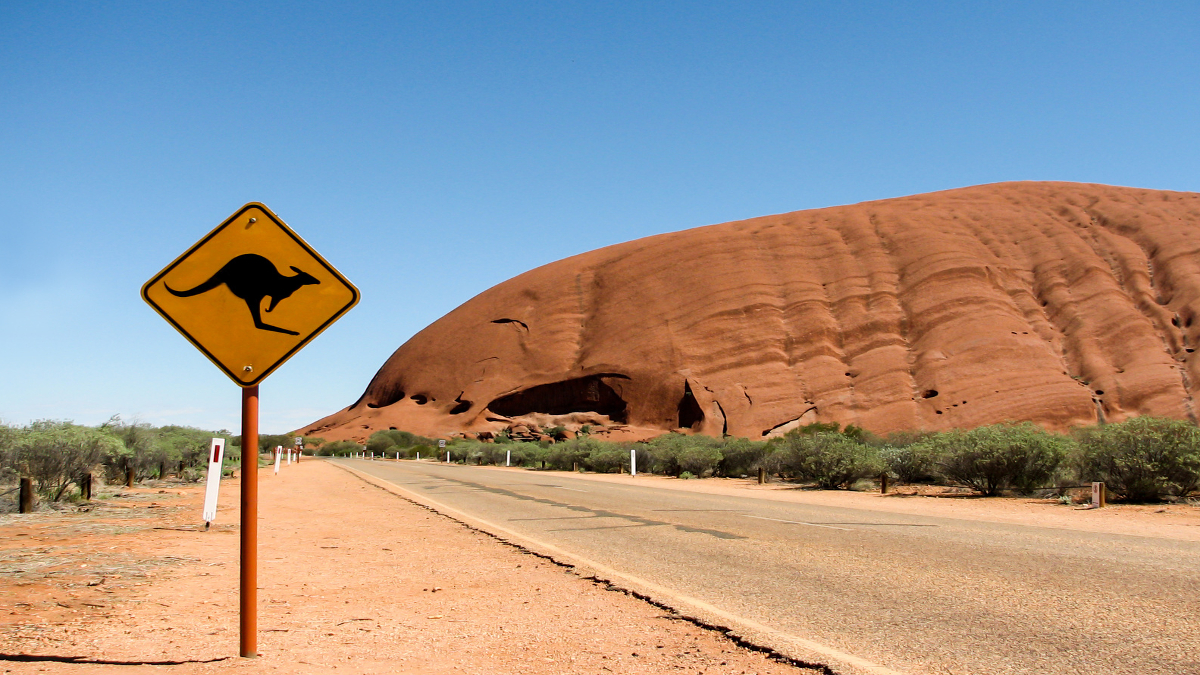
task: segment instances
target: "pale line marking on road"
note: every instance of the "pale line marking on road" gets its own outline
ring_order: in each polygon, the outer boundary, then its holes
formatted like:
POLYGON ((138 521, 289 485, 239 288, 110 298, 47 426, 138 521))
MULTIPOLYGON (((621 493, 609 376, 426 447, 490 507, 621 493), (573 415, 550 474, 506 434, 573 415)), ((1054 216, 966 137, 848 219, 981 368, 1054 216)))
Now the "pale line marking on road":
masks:
POLYGON ((424 504, 474 527, 479 527, 485 531, 500 532, 535 551, 556 556, 584 568, 589 568, 597 573, 613 578, 621 579, 645 592, 667 597, 733 624, 842 662, 872 675, 906 675, 905 673, 820 643, 775 629, 745 617, 728 612, 708 603, 632 575, 626 574, 581 556, 570 553, 558 547, 443 504, 425 495, 410 491, 385 479, 342 465, 346 470, 368 482, 412 500, 424 504))
POLYGON ((854 531, 850 528, 836 527, 836 526, 813 523, 798 521, 786 520, 760 516, 746 515, 744 517, 771 521, 789 524, 796 524, 817 527, 839 530, 846 531, 854 531))

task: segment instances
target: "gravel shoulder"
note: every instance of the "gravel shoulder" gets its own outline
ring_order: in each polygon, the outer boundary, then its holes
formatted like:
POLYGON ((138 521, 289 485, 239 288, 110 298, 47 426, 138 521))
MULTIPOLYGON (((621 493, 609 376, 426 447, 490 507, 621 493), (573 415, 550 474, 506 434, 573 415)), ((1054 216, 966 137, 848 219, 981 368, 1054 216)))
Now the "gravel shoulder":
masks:
POLYGON ((114 671, 324 673, 780 673, 817 672, 776 660, 643 601, 578 576, 569 569, 510 546, 378 488, 321 461, 308 461, 260 476, 259 659, 237 659, 238 480, 222 483, 222 506, 212 530, 204 533, 200 519, 202 487, 170 484, 104 491, 121 496, 97 500, 83 510, 0 516, 0 671, 7 673, 85 673, 114 671))

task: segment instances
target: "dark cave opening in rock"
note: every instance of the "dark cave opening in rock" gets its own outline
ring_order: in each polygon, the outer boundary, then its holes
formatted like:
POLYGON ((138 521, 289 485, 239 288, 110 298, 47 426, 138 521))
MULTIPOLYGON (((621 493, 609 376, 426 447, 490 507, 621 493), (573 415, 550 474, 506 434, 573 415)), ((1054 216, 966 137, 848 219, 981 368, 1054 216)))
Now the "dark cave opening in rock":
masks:
POLYGON ((384 392, 375 396, 373 401, 366 403, 367 407, 374 409, 381 408, 389 406, 405 397, 405 391, 393 389, 392 390, 384 392))
POLYGON ((606 373, 531 387, 493 400, 487 407, 492 412, 508 417, 515 417, 533 413, 541 413, 553 415, 562 415, 574 412, 593 412, 605 415, 615 422, 624 423, 627 417, 627 404, 613 387, 604 382, 604 378, 630 379, 626 375, 606 373))
POLYGON ((449 414, 456 415, 469 411, 474 402, 462 399, 463 392, 458 396, 455 400, 456 405, 449 411, 449 414))
POLYGON ((691 389, 690 384, 685 379, 685 388, 684 393, 678 404, 678 428, 694 428, 704 421, 704 414, 691 389))

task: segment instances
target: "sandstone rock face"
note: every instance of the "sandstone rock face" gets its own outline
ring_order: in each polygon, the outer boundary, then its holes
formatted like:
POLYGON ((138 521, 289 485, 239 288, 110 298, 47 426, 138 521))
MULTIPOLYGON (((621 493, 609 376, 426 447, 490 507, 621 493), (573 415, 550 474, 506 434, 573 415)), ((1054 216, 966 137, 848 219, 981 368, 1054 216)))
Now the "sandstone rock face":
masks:
POLYGON ((302 430, 326 438, 361 438, 390 426, 428 435, 559 426, 576 429, 586 423, 616 439, 674 430, 763 438, 815 420, 857 425, 880 434, 896 430, 964 428, 1007 420, 1030 420, 1056 430, 1144 414, 1192 419, 1200 365, 1192 353, 1200 333, 1200 194, 1065 183, 998 184, 726 223, 642 239, 582 254, 535 269, 485 291, 417 334, 393 353, 355 404, 302 430))

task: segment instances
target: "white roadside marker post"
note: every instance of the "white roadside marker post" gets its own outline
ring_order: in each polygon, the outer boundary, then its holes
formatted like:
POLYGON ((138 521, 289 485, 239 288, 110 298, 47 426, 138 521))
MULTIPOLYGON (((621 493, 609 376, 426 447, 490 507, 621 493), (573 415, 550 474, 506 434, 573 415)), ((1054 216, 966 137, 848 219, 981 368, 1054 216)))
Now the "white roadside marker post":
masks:
POLYGON ((208 474, 207 478, 204 505, 202 514, 205 521, 205 531, 209 529, 211 522, 215 519, 218 495, 223 465, 223 452, 226 440, 219 438, 213 438, 210 446, 208 474))
POLYGON ((632 449, 630 451, 630 473, 631 477, 635 477, 637 472, 636 463, 636 450, 632 449))
POLYGON ((282 447, 278 445, 275 451, 274 474, 278 475, 280 469, 280 465, 282 456, 282 447))
POLYGON ((506 450, 506 467, 510 467, 511 455, 511 450, 506 450))

